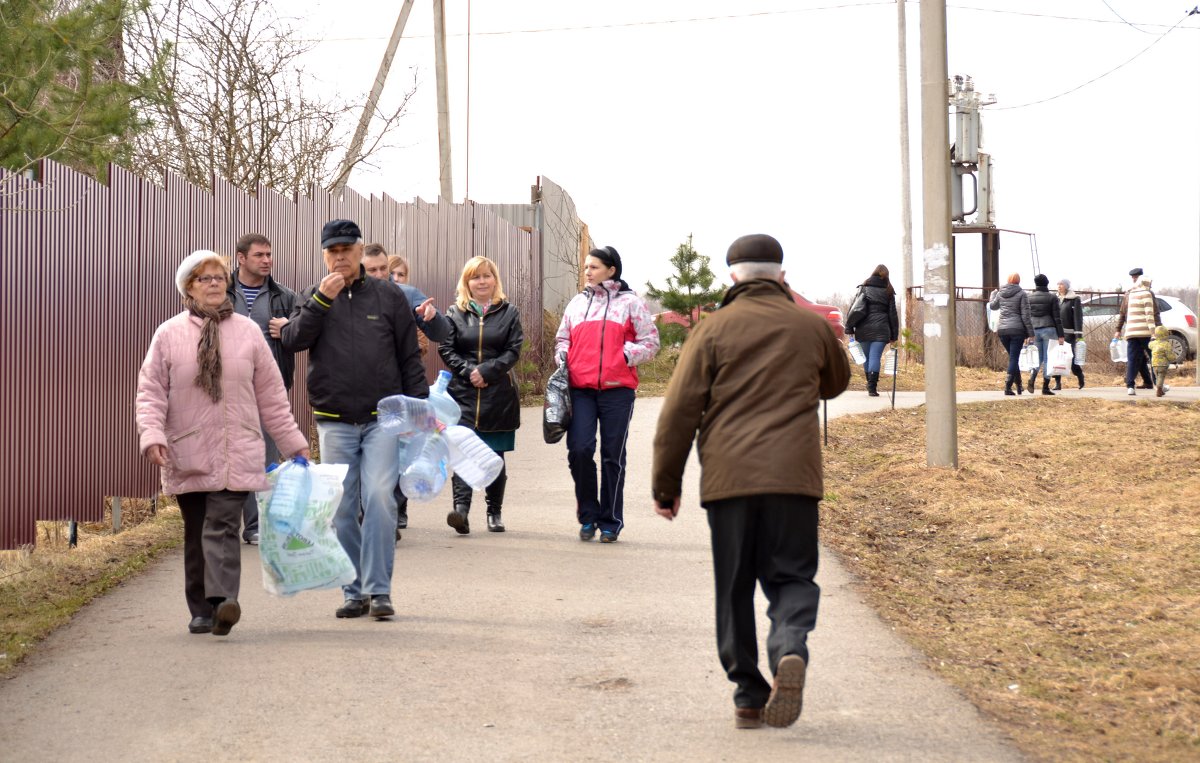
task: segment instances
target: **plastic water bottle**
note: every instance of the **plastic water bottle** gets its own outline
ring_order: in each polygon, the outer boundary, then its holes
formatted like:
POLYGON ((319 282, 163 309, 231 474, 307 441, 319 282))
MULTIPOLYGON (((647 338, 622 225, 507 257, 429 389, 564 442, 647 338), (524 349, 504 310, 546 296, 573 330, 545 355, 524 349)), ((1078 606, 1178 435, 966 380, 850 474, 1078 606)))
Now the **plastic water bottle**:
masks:
POLYGON ((461 410, 459 405, 450 395, 447 390, 451 377, 449 371, 441 370, 436 381, 429 394, 429 402, 433 407, 439 421, 446 426, 451 426, 457 424, 461 415, 461 410))
POLYGON ((420 502, 430 501, 440 492, 448 477, 447 465, 450 456, 444 439, 438 432, 429 434, 420 453, 400 477, 399 485, 402 491, 410 500, 420 502))
POLYGON ((1081 338, 1076 341, 1074 353, 1074 361, 1075 365, 1082 366, 1086 365, 1087 344, 1084 339, 1081 338))
POLYGON ((420 454, 428 437, 428 432, 418 432, 410 435, 406 435, 398 437, 398 460, 399 464, 398 475, 402 474, 416 459, 420 454))
POLYGON ((456 475, 475 490, 483 490, 497 478, 504 466, 503 459, 481 440, 474 431, 462 426, 452 426, 446 428, 442 433, 448 445, 450 465, 456 475))
POLYGON ((273 527, 281 533, 297 532, 303 523, 311 490, 312 481, 307 460, 302 457, 296 457, 279 468, 268 507, 268 514, 273 527))
POLYGON ((1115 363, 1123 363, 1126 359, 1120 341, 1115 337, 1109 342, 1110 356, 1111 361, 1115 363))
POLYGON ((855 339, 850 339, 848 349, 856 365, 864 365, 866 362, 866 358, 861 346, 855 339))
POLYGON ((416 433, 433 431, 436 427, 436 413, 429 401, 401 395, 393 395, 380 400, 377 405, 379 427, 389 434, 401 436, 408 436, 416 433))

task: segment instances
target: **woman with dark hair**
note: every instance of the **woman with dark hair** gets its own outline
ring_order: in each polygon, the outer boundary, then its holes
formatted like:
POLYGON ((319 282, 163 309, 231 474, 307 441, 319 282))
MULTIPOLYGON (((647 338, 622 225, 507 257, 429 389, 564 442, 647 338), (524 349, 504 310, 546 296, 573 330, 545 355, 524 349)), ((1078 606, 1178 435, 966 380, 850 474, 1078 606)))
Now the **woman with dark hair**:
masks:
POLYGON ((567 435, 568 462, 574 482, 581 541, 591 541, 599 529, 603 543, 615 542, 623 528, 623 493, 626 459, 626 442, 638 381, 636 366, 652 359, 659 349, 659 334, 647 307, 621 278, 622 265, 619 253, 612 246, 591 250, 584 264, 585 288, 566 307, 556 338, 556 356, 568 366, 572 416, 567 435), (597 426, 599 430, 601 460, 599 493, 596 464, 597 426))
POLYGON ((240 619, 239 593, 241 553, 239 531, 247 493, 269 487, 263 467, 266 452, 259 421, 284 454, 308 457, 307 441, 295 423, 281 376, 259 326, 249 318, 234 313, 226 292, 230 275, 224 260, 212 251, 197 251, 186 257, 176 272, 176 284, 186 310, 158 326, 138 376, 136 416, 142 455, 162 469, 163 491, 177 497, 184 523, 185 596, 192 616, 188 631, 225 636, 240 619))
POLYGON ((882 353, 888 344, 897 342, 899 334, 899 321, 894 289, 890 283, 889 269, 881 263, 860 286, 863 296, 864 308, 861 314, 852 317, 846 328, 847 333, 862 346, 867 360, 863 366, 867 381, 867 391, 870 396, 878 396, 877 386, 880 373, 882 353))
MULTIPOLYGON (((1079 390, 1086 386, 1082 367, 1074 361, 1076 345, 1079 340, 1083 339, 1083 319, 1081 301, 1077 295, 1071 290, 1071 282, 1064 278, 1058 282, 1057 287, 1060 304, 1061 321, 1066 341, 1070 344, 1072 351, 1071 373, 1077 378, 1079 390)), ((1054 390, 1061 390, 1061 376, 1057 375, 1053 377, 1055 382, 1054 390)))
MULTIPOLYGON (((461 408, 460 424, 474 430, 483 442, 504 459, 504 453, 515 449, 515 430, 520 426, 520 400, 513 371, 521 352, 524 339, 518 309, 506 299, 498 267, 487 257, 478 256, 470 259, 463 268, 457 290, 457 300, 446 313, 452 328, 438 349, 452 376, 447 390, 461 408)), ((473 493, 471 486, 455 474, 452 479, 453 509, 447 516, 447 524, 461 534, 469 534, 469 514, 473 493)), ((502 507, 507 479, 506 468, 502 468, 498 476, 485 490, 488 532, 503 532, 502 507)))
POLYGON ((1014 395, 1012 384, 1016 384, 1016 395, 1020 395, 1024 391, 1019 368, 1019 357, 1023 346, 1035 335, 1031 318, 1028 293, 1020 287, 1020 275, 1014 272, 1008 276, 1006 284, 992 293, 989 303, 990 309, 999 311, 1000 315, 996 332, 1007 351, 1009 358, 1008 371, 1005 384, 1005 395, 1014 395))
POLYGON ((1037 274, 1034 279, 1036 288, 1029 296, 1030 313, 1040 360, 1039 368, 1034 369, 1031 373, 1029 381, 1029 388, 1032 395, 1037 371, 1041 369, 1043 378, 1042 395, 1054 395, 1049 386, 1050 380, 1048 374, 1049 365, 1048 354, 1052 340, 1056 339, 1059 345, 1064 344, 1064 337, 1060 305, 1057 295, 1048 291, 1049 278, 1043 274, 1037 274))

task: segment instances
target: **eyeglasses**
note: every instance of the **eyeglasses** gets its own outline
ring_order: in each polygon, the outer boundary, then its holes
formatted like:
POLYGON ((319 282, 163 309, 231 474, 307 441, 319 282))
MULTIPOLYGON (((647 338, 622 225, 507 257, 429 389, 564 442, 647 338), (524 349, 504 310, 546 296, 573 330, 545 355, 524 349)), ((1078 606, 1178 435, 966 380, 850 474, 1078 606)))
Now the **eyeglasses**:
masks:
POLYGON ((216 282, 219 283, 223 283, 227 280, 223 274, 217 274, 215 275, 204 275, 196 277, 194 280, 199 283, 205 285, 216 282))

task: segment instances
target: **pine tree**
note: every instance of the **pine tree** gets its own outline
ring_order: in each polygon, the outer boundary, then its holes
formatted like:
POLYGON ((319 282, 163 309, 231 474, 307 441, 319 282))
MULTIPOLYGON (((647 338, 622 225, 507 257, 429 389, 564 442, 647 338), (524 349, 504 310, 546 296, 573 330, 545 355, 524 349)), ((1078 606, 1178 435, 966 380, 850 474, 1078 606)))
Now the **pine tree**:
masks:
POLYGON ((121 80, 123 31, 129 0, 83 0, 65 6, 52 0, 5 0, 0 8, 0 166, 15 171, 25 170, 41 158, 48 157, 94 175, 102 175, 109 161, 119 161, 129 155, 129 136, 139 125, 134 103, 141 90, 121 80))
POLYGON ((692 247, 692 234, 680 245, 670 261, 675 269, 675 275, 666 278, 666 287, 660 290, 651 283, 647 283, 648 296, 658 301, 664 307, 680 315, 687 323, 689 331, 699 319, 702 312, 711 312, 724 296, 724 288, 712 289, 715 277, 709 266, 709 257, 700 254, 692 247))

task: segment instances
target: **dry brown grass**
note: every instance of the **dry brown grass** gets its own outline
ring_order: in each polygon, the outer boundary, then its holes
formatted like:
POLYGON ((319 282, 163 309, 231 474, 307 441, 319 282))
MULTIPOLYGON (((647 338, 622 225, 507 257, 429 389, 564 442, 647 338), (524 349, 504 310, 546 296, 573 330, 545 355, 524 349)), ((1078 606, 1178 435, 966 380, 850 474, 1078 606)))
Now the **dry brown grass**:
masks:
POLYGON ((990 403, 959 408, 959 469, 925 468, 924 409, 888 411, 837 421, 826 456, 827 497, 823 514, 823 538, 864 581, 864 592, 881 614, 928 656, 931 665, 998 721, 1031 757, 1050 760, 1179 760, 1200 758, 1200 560, 1200 472, 1197 468, 1200 409, 1198 405, 1036 398, 1028 404, 990 403))
POLYGON ((113 535, 111 523, 111 503, 106 503, 106 522, 80 525, 77 548, 69 548, 66 522, 39 522, 36 548, 0 553, 0 675, 7 673, 53 630, 62 625, 83 605, 138 572, 165 550, 178 546, 182 541, 182 523, 177 507, 170 501, 153 514, 147 500, 125 499, 122 503, 123 531, 113 535))

